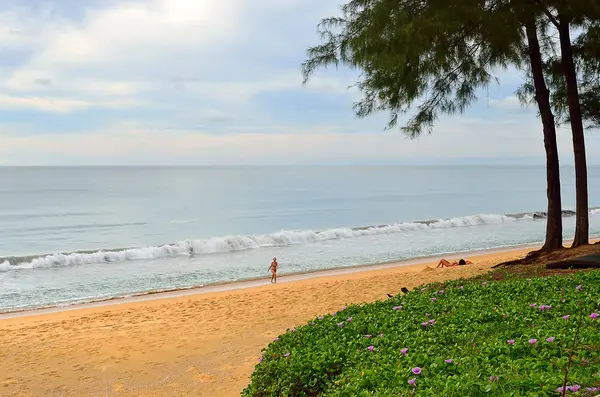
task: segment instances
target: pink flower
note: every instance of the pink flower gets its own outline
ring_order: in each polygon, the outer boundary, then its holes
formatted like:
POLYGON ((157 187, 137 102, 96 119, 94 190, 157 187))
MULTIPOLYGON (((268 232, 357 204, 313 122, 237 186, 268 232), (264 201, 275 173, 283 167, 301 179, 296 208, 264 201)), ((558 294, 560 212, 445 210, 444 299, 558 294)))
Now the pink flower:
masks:
MULTIPOLYGON (((579 385, 570 385, 572 386, 560 387, 555 390, 560 393, 566 392, 565 391, 565 389, 570 391, 573 392, 577 392, 582 387, 579 385)), ((588 390, 592 389, 590 388, 586 389, 588 390)))
POLYGON ((579 292, 580 291, 582 290, 582 285, 580 284, 581 285, 577 285, 576 288, 579 292))
POLYGON ((429 317, 432 315, 428 313, 424 314, 427 316, 425 317, 429 317))
POLYGON ((535 305, 537 304, 533 303, 529 305, 530 307, 534 308, 537 306, 535 305))
POLYGON ((371 352, 375 351, 374 350, 374 346, 368 346, 368 348, 367 349, 371 352))
POLYGON ((404 348, 400 350, 401 354, 403 355, 407 355, 408 349, 406 348, 404 348))
POLYGON ((279 339, 277 336, 275 339, 274 337, 274 340, 275 342, 280 340, 279 339))
POLYGON ((516 340, 507 340, 507 343, 511 345, 514 345, 515 341, 516 340))
POLYGON ((352 322, 352 317, 350 317, 345 321, 349 322, 352 322))
POLYGON ((482 286, 483 284, 484 286, 488 284, 486 282, 482 282, 482 286))
POLYGON ((310 323, 312 327, 313 326, 315 325, 315 322, 314 321, 310 323))
POLYGON ((368 334, 363 337, 370 339, 371 337, 372 339, 372 335, 368 334))
POLYGON ((571 315, 566 315, 562 317, 564 320, 569 320, 570 316, 571 315))
POLYGON ((530 339, 529 342, 532 346, 533 345, 537 343, 537 339, 533 338, 534 339, 530 339))
POLYGON ((429 322, 425 322, 421 323, 421 325, 425 327, 429 325, 429 322))
POLYGON ((402 307, 404 306, 395 306, 391 309, 394 310, 402 310, 402 307))
POLYGON ((261 358, 260 356, 258 359, 258 362, 262 362, 263 360, 262 356, 261 358))
POLYGON ((462 285, 458 288, 463 289, 464 289, 464 286, 462 285))
POLYGON ((489 378, 490 382, 494 382, 499 380, 499 377, 497 376, 490 376, 489 378))
POLYGON ((287 353, 282 356, 286 357, 289 357, 290 355, 289 351, 288 353, 287 353))
POLYGON ((340 328, 343 327, 344 323, 345 322, 341 322, 337 324, 340 328))
POLYGON ((317 317, 319 318, 317 319, 322 320, 324 317, 322 315, 317 317))
POLYGON ((408 381, 409 384, 414 386, 416 382, 416 378, 413 378, 408 381))
POLYGON ((412 372, 416 375, 417 375, 421 374, 422 370, 420 369, 422 368, 416 367, 412 369, 412 372))
POLYGON ((446 362, 444 363, 450 364, 454 361, 452 359, 448 359, 444 361, 446 362))
POLYGON ((592 313, 589 317, 594 320, 598 318, 599 314, 594 312, 595 313, 592 313))
POLYGON ((548 342, 554 342, 555 338, 554 337, 550 337, 545 340, 548 342))
POLYGON ((431 298, 431 301, 434 302, 438 299, 435 298, 431 298))
POLYGON ((383 333, 382 333, 377 336, 380 338, 384 337, 383 336, 383 333))

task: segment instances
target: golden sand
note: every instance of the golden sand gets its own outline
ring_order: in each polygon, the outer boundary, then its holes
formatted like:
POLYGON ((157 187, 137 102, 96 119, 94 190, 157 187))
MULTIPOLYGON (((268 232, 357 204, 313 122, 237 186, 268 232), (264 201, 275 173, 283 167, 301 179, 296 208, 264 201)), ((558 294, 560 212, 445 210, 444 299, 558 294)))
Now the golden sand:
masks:
POLYGON ((347 304, 369 302, 386 298, 387 293, 398 294, 401 287, 413 288, 424 283, 467 277, 485 273, 496 263, 523 256, 531 249, 521 249, 469 257, 476 263, 468 266, 436 269, 434 262, 321 277, 223 292, 203 293, 188 296, 132 302, 0 320, 0 396, 238 396, 246 385, 262 349, 276 336, 295 326, 302 325, 319 314, 332 312, 347 304))

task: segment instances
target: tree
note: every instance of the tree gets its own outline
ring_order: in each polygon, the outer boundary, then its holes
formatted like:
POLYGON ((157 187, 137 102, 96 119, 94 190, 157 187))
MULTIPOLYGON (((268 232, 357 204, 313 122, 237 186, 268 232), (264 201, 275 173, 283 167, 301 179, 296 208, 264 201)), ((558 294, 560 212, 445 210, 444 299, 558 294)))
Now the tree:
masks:
POLYGON ((535 18, 533 17, 525 22, 531 71, 535 96, 543 126, 544 143, 546 155, 546 172, 547 184, 548 218, 546 233, 546 241, 541 251, 562 248, 562 207, 560 189, 560 171, 558 155, 558 148, 556 138, 556 126, 550 102, 550 92, 545 82, 543 62, 537 31, 535 18), (550 219, 557 220, 551 223, 550 219))
POLYGON ((575 164, 576 186, 576 226, 573 247, 589 244, 589 217, 587 165, 584 130, 575 62, 571 40, 571 25, 581 21, 583 12, 590 9, 586 1, 570 1, 558 0, 554 6, 544 10, 545 14, 558 31, 561 56, 560 64, 564 77, 564 84, 566 88, 566 99, 571 127, 575 164))
POLYGON ((308 60, 303 63, 302 68, 305 83, 316 70, 322 67, 344 64, 362 71, 357 85, 363 94, 363 99, 354 105, 357 116, 364 117, 378 111, 390 111, 389 129, 397 124, 399 115, 407 113, 417 103, 416 112, 401 129, 410 137, 415 139, 425 130, 430 132, 439 115, 460 113, 477 100, 476 91, 495 82, 492 71, 514 65, 521 68, 528 64, 536 77, 536 97, 542 117, 547 166, 548 200, 547 234, 543 250, 550 250, 562 247, 562 221, 558 156, 555 125, 544 76, 543 64, 537 36, 535 15, 530 8, 524 12, 520 10, 518 15, 533 15, 527 23, 529 29, 524 33, 524 23, 517 15, 510 1, 498 0, 494 1, 468 0, 457 1, 433 0, 426 2, 418 0, 353 0, 342 7, 342 16, 322 20, 318 27, 323 43, 308 50, 308 60), (524 54, 529 54, 527 62, 524 54))
POLYGON ((600 73, 600 61, 598 57, 598 29, 593 23, 600 21, 600 8, 595 1, 579 0, 567 2, 563 0, 547 1, 543 4, 539 1, 547 21, 558 31, 560 57, 550 57, 548 63, 548 73, 553 91, 553 103, 560 119, 568 121, 571 125, 576 177, 576 226, 573 247, 589 244, 589 214, 587 168, 584 129, 584 120, 598 121, 600 97, 598 73, 600 73), (587 32, 583 34, 572 44, 571 31, 574 26, 588 28, 587 32), (583 77, 578 81, 579 76, 583 77))
MULTIPOLYGON (((578 78, 578 85, 583 123, 586 128, 600 128, 600 21, 585 27, 584 31, 578 36, 572 44, 573 51, 578 78)), ((563 75, 562 60, 558 57, 553 57, 548 62, 547 68, 550 81, 552 94, 551 99, 554 111, 560 123, 570 122, 567 100, 567 93, 563 75)))

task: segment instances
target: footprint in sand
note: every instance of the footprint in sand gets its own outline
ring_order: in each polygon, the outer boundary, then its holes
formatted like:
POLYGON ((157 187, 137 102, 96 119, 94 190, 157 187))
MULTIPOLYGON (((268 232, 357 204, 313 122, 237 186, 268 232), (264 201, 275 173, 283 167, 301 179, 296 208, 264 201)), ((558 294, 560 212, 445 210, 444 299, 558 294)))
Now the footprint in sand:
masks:
MULTIPOLYGON (((215 376, 214 376, 207 374, 202 373, 195 375, 196 380, 200 381, 201 382, 212 382, 215 380, 215 376)), ((189 367, 186 372, 199 372, 199 368, 195 367, 189 367)))
POLYGON ((201 382, 212 382, 215 380, 215 376, 214 376, 207 374, 198 374, 197 376, 196 374, 196 379, 200 381, 201 382))

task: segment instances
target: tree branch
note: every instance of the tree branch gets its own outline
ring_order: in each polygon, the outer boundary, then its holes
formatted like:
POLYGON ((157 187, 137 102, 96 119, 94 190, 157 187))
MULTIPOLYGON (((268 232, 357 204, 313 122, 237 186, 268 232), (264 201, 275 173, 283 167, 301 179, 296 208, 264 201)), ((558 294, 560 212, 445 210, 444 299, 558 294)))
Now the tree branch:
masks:
POLYGON ((548 9, 544 4, 542 0, 537 0, 537 2, 540 6, 544 8, 544 13, 549 19, 553 25, 557 28, 559 28, 560 24, 558 20, 548 9))
POLYGON ((545 15, 549 18, 553 25, 557 28, 559 28, 560 24, 557 18, 547 9, 544 10, 545 15))

